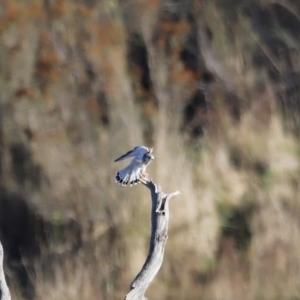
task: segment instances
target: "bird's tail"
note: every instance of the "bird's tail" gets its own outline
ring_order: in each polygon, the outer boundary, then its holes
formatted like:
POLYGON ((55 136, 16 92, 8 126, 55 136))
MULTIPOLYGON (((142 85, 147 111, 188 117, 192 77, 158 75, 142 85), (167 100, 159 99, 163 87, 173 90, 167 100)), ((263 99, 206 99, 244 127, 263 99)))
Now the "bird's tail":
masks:
POLYGON ((133 170, 133 169, 130 164, 129 166, 128 166, 116 173, 116 174, 115 178, 118 183, 124 186, 127 186, 128 184, 131 186, 134 184, 140 183, 141 174, 140 170, 133 170))

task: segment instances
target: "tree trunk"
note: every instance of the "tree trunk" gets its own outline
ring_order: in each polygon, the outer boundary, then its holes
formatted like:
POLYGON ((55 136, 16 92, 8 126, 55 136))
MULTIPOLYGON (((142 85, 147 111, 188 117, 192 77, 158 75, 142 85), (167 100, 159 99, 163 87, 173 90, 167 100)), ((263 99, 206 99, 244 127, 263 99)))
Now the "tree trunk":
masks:
POLYGON ((168 234, 169 210, 169 200, 174 197, 180 194, 178 191, 171 194, 164 194, 159 186, 150 181, 144 181, 143 183, 151 192, 152 203, 151 224, 151 234, 149 252, 146 260, 141 270, 130 285, 130 292, 126 295, 125 300, 143 300, 147 299, 144 295, 147 289, 161 267, 163 260, 164 250, 166 245, 168 234))

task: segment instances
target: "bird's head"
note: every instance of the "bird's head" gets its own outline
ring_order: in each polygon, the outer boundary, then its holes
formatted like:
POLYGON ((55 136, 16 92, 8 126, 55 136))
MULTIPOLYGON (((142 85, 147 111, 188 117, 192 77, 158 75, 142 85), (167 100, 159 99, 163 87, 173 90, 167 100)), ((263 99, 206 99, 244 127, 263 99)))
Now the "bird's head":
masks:
POLYGON ((154 161, 154 155, 149 152, 144 155, 144 160, 148 163, 152 161, 153 159, 154 161))
POLYGON ((149 160, 154 160, 154 155, 152 154, 153 150, 152 146, 150 149, 149 147, 149 150, 147 154, 149 160))

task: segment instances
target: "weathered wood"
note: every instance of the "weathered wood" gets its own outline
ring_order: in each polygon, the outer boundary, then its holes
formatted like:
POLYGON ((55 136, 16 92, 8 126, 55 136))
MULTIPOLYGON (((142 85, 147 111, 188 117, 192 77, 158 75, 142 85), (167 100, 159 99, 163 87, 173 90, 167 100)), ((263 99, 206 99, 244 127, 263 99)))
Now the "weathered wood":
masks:
POLYGON ((11 300, 10 292, 8 287, 6 283, 4 271, 3 266, 4 253, 3 248, 1 242, 0 243, 0 300, 11 300))
POLYGON ((178 191, 171 194, 164 194, 159 186, 150 181, 143 181, 143 184, 150 190, 152 202, 151 223, 151 234, 149 252, 146 260, 141 270, 130 285, 130 292, 126 295, 125 300, 147 300, 144 295, 147 289, 159 270, 162 264, 164 256, 164 252, 167 240, 168 234, 169 212, 169 200, 174 197, 180 194, 178 191))

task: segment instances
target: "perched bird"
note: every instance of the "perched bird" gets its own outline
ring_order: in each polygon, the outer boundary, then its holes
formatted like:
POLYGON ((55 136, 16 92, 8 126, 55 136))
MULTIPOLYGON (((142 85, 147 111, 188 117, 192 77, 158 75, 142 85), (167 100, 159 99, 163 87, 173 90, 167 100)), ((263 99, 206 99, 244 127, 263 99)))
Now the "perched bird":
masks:
POLYGON ((145 172, 146 168, 153 159, 154 161, 154 157, 152 154, 153 148, 148 148, 144 146, 138 146, 133 149, 115 160, 115 162, 120 161, 126 159, 130 157, 134 157, 134 158, 127 167, 117 172, 115 178, 118 183, 124 186, 130 184, 131 185, 139 183, 141 179, 144 179, 147 175, 145 172))

